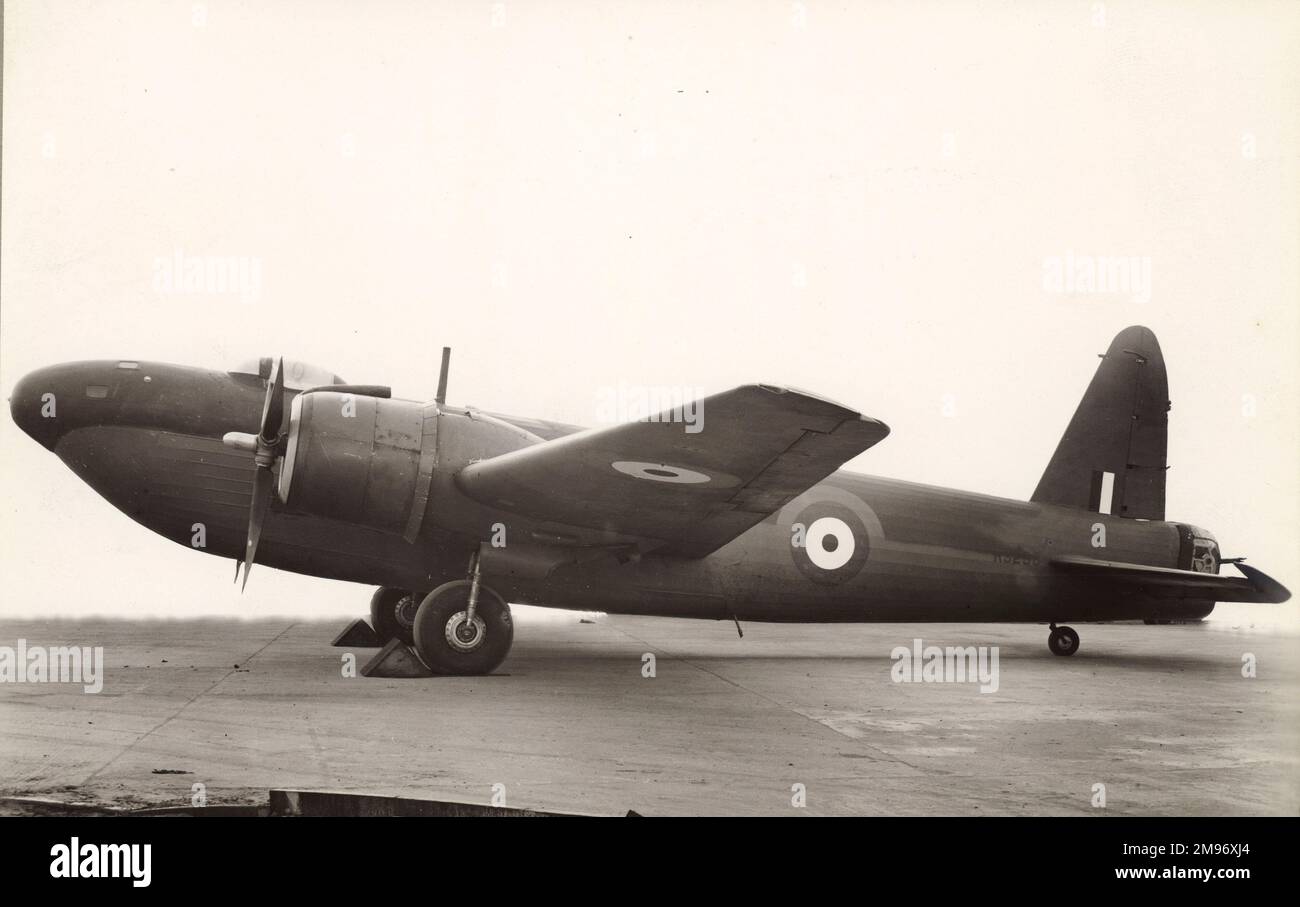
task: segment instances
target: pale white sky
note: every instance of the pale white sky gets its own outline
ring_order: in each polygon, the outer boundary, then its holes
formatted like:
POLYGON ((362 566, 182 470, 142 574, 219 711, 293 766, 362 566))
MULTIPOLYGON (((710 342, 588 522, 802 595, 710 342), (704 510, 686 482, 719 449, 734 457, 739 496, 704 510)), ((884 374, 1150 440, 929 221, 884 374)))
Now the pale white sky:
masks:
MULTIPOLYGON (((124 357, 227 367, 249 356, 286 354, 415 398, 433 395, 441 345, 454 346, 451 401, 590 425, 602 390, 621 383, 685 385, 711 392, 751 380, 796 385, 842 401, 891 424, 893 435, 852 464, 858 471, 1027 498, 1113 333, 1134 322, 1154 328, 1168 360, 1172 398, 1168 516, 1210 527, 1225 547, 1300 590, 1300 325, 1300 192, 1297 184, 1300 9, 1295 3, 1021 3, 339 2, 5 3, 0 391, 31 369, 63 360, 124 357), (1043 288, 1044 259, 1067 254, 1150 258, 1152 294, 1054 294, 1043 288), (260 295, 158 292, 155 269, 181 255, 248 258, 261 271, 260 295)), ((232 564, 166 542, 117 513, 10 422, 0 418, 0 612, 172 614, 362 613, 369 590, 260 569, 242 598, 231 584, 232 564)))

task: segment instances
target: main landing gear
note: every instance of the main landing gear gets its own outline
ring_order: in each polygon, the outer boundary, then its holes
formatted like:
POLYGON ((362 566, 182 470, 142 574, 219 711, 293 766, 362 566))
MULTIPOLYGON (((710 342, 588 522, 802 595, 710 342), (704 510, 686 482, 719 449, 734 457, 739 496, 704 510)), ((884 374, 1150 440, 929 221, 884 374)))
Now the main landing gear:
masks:
POLYGON ((1080 644, 1080 639, 1078 634, 1073 628, 1066 626, 1057 627, 1054 623, 1050 625, 1048 646, 1052 654, 1059 656, 1071 656, 1077 652, 1080 644))
POLYGON ((444 583, 425 596, 415 613, 413 628, 414 647, 424 664, 435 673, 447 675, 478 675, 490 673, 505 660, 513 640, 513 624, 508 606, 496 592, 481 583, 478 553, 471 560, 469 579, 444 583))
POLYGON ((381 587, 373 594, 370 605, 371 625, 382 642, 396 638, 409 645, 413 644, 413 628, 420 597, 409 590, 387 587, 381 587))

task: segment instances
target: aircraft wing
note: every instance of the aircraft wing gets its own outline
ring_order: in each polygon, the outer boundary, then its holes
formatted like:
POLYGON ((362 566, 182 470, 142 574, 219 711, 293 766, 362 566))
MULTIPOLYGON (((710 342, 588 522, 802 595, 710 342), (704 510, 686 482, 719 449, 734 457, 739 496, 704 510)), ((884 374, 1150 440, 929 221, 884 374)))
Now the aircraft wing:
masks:
POLYGON ((1290 599, 1289 590, 1259 570, 1241 563, 1234 564, 1246 578, 1230 577, 1212 573, 1099 560, 1074 556, 1064 556, 1051 559, 1052 566, 1063 573, 1090 577, 1111 583, 1127 591, 1158 598, 1195 599, 1225 602, 1280 603, 1290 599))
POLYGON ((691 425, 671 410, 650 419, 560 437, 467 466, 456 478, 463 492, 483 503, 553 524, 635 537, 645 549, 703 558, 760 521, 889 434, 886 424, 804 391, 750 384, 696 401, 698 421, 691 425))

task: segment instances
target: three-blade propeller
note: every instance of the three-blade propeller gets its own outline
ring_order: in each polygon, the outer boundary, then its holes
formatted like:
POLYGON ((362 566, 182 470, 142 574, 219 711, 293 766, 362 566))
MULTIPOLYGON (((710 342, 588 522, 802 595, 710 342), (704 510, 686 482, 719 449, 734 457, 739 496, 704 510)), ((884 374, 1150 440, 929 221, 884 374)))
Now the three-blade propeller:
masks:
POLYGON ((246 588, 275 485, 273 470, 276 457, 283 452, 283 437, 281 429, 284 412, 284 395, 283 358, 275 362, 267 387, 259 429, 256 436, 234 431, 224 435, 223 441, 227 446, 253 452, 256 466, 246 545, 242 560, 237 562, 235 579, 238 580, 240 562, 244 565, 244 579, 241 591, 246 588))

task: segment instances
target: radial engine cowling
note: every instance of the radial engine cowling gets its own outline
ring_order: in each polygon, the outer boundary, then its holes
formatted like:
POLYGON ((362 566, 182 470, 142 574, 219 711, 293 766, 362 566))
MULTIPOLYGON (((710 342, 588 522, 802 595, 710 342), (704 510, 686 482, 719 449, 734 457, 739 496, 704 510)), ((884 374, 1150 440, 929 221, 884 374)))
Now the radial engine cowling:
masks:
POLYGON ((288 442, 279 477, 279 497, 291 511, 346 521, 381 530, 401 533, 406 527, 416 500, 426 408, 418 403, 337 392, 315 391, 295 397, 291 410, 288 442))

